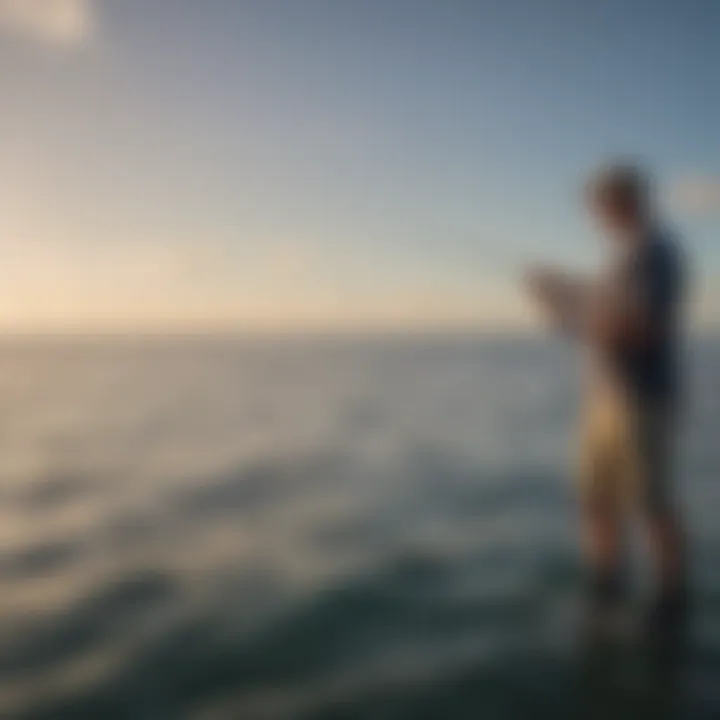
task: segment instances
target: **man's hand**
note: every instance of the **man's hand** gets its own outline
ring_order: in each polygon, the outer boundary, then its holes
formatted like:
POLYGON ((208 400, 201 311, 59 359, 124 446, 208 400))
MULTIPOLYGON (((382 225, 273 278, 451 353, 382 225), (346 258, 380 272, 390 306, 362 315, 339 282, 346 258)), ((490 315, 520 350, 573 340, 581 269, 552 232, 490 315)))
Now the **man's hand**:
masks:
POLYGON ((530 294, 548 316, 551 322, 570 332, 574 335, 583 335, 585 319, 592 295, 591 284, 586 280, 582 280, 569 274, 541 266, 535 266, 527 271, 525 275, 525 284, 530 294))
POLYGON ((540 303, 543 308, 553 314, 557 314, 561 308, 569 299, 569 290, 567 278, 559 272, 543 267, 537 266, 529 269, 525 274, 524 282, 531 296, 540 303))

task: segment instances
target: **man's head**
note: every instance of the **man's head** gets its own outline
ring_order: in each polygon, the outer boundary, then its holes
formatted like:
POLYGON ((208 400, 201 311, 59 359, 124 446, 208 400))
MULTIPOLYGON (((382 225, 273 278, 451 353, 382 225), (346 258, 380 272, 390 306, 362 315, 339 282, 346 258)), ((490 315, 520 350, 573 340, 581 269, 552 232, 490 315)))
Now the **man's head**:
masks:
POLYGON ((600 223, 601 227, 615 239, 622 242, 631 242, 639 237, 650 222, 653 214, 651 182, 648 175, 638 167, 629 163, 614 163, 604 167, 595 173, 588 184, 587 195, 590 210, 600 223))

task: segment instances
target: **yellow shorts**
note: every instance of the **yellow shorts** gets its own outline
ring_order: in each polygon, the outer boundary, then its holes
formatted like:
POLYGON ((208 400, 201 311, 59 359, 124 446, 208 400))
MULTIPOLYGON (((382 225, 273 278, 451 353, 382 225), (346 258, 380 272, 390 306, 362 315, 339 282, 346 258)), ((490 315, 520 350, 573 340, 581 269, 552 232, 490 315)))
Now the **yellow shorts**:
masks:
POLYGON ((586 409, 582 430, 579 480, 582 499, 602 506, 612 511, 641 510, 657 513, 667 511, 670 501, 670 487, 674 414, 666 404, 638 401, 617 393, 593 394, 586 409))

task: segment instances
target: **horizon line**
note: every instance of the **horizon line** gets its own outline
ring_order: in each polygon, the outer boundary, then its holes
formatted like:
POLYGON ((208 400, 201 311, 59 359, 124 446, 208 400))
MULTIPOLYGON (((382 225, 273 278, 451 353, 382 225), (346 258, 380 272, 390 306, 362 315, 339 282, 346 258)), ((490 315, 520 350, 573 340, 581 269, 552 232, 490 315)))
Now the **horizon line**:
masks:
MULTIPOLYGON (((274 325, 265 327, 246 325, 216 325, 116 326, 17 327, 0 328, 0 341, 24 338, 33 339, 72 338, 128 338, 205 338, 244 337, 313 337, 334 336, 343 337, 404 336, 455 336, 470 335, 501 338, 549 338, 564 338, 562 332, 540 324, 536 326, 458 323, 454 324, 341 325, 274 325)), ((712 338, 720 335, 720 326, 691 326, 687 328, 686 335, 691 338, 712 338)))

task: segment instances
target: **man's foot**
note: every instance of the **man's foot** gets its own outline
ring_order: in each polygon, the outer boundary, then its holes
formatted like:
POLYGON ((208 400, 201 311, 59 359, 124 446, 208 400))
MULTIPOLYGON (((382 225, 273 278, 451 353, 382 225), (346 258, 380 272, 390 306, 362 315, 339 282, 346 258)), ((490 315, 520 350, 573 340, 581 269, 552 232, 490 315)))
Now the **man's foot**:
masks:
POLYGON ((585 631, 588 636, 597 638, 621 636, 627 632, 630 621, 627 606, 627 584, 619 571, 612 573, 597 573, 591 578, 588 586, 585 613, 585 631))
POLYGON ((661 589, 658 593, 648 612, 647 623, 647 632, 653 635, 664 636, 682 631, 686 628, 690 607, 690 598, 689 589, 686 583, 680 583, 675 586, 661 589))

